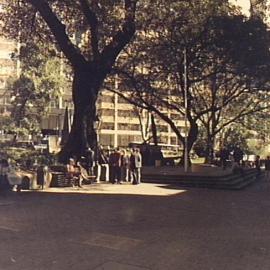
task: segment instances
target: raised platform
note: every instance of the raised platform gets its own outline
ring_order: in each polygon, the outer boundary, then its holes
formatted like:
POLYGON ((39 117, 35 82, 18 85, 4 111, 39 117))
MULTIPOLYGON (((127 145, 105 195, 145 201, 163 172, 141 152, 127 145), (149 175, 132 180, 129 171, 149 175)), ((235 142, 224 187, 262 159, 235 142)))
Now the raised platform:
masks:
POLYGON ((224 170, 219 167, 201 164, 200 165, 194 164, 188 172, 184 172, 184 168, 175 166, 153 167, 144 167, 142 170, 142 182, 149 183, 158 183, 167 184, 184 187, 208 188, 217 189, 222 189, 239 190, 244 188, 256 181, 257 177, 257 173, 255 169, 251 168, 244 168, 241 172, 237 173, 233 173, 231 168, 224 170))

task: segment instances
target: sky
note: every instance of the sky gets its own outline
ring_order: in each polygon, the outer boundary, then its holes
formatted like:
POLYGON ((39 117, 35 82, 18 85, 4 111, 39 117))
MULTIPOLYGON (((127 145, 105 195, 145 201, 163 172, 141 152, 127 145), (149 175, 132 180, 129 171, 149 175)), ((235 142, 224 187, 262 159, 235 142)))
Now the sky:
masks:
POLYGON ((230 0, 230 2, 241 7, 243 12, 243 13, 248 14, 249 12, 250 5, 250 1, 248 0, 230 0))

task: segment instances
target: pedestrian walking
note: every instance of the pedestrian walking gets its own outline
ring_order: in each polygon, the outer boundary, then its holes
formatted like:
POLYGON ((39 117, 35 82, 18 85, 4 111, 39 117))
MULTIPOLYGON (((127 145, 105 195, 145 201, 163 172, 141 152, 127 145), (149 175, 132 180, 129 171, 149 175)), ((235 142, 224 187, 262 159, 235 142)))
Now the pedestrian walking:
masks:
POLYGON ((135 148, 132 153, 130 157, 130 168, 132 179, 132 184, 136 185, 141 183, 141 173, 142 161, 142 157, 139 148, 135 148))
POLYGON ((266 160, 265 161, 265 177, 266 181, 269 181, 270 179, 270 156, 267 156, 266 160))

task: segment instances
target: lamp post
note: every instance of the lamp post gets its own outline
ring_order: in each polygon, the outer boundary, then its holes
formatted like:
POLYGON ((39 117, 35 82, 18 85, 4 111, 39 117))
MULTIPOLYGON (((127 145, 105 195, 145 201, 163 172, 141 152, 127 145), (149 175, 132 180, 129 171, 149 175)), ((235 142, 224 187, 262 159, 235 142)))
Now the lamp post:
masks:
POLYGON ((188 127, 187 123, 188 105, 188 99, 187 92, 188 88, 187 83, 187 51, 185 46, 184 51, 184 103, 185 115, 184 119, 185 125, 185 131, 184 150, 184 171, 187 172, 188 170, 188 127))
POLYGON ((96 135, 96 140, 94 152, 94 172, 96 176, 96 182, 100 182, 101 174, 100 153, 99 140, 99 133, 100 123, 100 119, 97 114, 94 120, 93 125, 96 135))
POLYGON ((93 124, 95 132, 96 132, 97 146, 99 142, 99 130, 101 122, 99 116, 97 115, 95 119, 93 124))

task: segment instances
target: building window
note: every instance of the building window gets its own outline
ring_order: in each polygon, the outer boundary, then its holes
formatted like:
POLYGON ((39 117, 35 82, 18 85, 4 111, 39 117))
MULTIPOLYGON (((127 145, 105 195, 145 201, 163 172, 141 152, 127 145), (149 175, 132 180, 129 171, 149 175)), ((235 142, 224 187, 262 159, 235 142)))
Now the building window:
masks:
POLYGON ((59 104, 58 100, 54 99, 50 101, 50 108, 58 108, 59 104))
POLYGON ((114 96, 104 95, 102 95, 101 98, 101 102, 115 103, 114 102, 114 96))
POLYGON ((118 116, 121 117, 128 117, 133 118, 137 117, 136 113, 134 111, 130 110, 118 110, 118 116))
POLYGON ((184 120, 184 117, 182 115, 178 114, 171 114, 171 119, 174 120, 184 120))
POLYGON ((63 103, 63 108, 73 108, 73 102, 72 101, 64 100, 63 103))
POLYGON ((171 144, 173 145, 177 145, 177 137, 171 137, 171 144))
POLYGON ((101 117, 106 116, 114 116, 115 111, 113 110, 115 109, 102 109, 101 112, 101 117))
POLYGON ((141 136, 131 135, 118 135, 118 145, 121 147, 126 147, 130 144, 128 143, 135 142, 140 142, 142 141, 141 136))
POLYGON ((102 122, 101 125, 100 129, 114 130, 114 123, 110 123, 102 122))
POLYGON ((119 123, 118 126, 118 130, 126 130, 139 131, 140 129, 140 125, 138 124, 133 124, 119 123))
POLYGON ((99 139, 100 144, 103 146, 109 146, 113 147, 114 143, 114 138, 112 134, 100 134, 99 139))
POLYGON ((162 125, 157 125, 157 130, 161 132, 168 132, 168 126, 162 125))
POLYGON ((129 102, 122 97, 119 96, 118 99, 118 103, 125 104, 129 104, 129 102))
POLYGON ((167 144, 168 143, 168 139, 167 136, 159 136, 158 139, 158 143, 162 143, 167 144))

